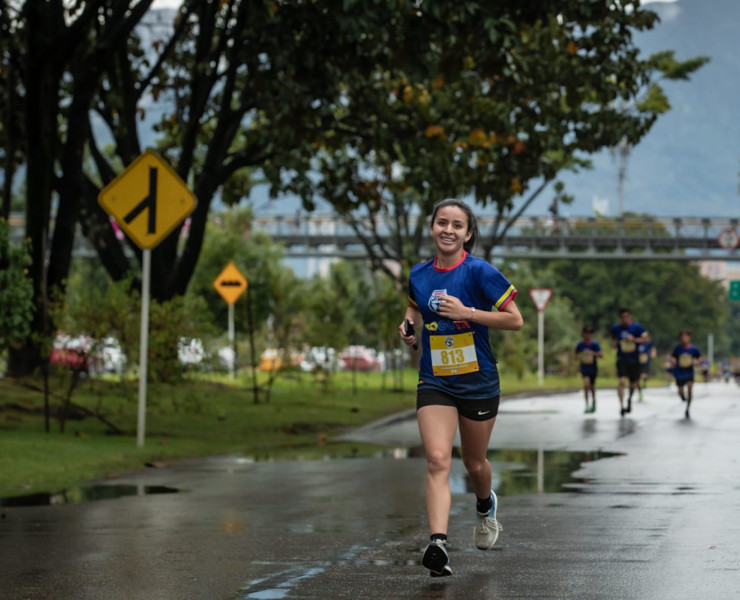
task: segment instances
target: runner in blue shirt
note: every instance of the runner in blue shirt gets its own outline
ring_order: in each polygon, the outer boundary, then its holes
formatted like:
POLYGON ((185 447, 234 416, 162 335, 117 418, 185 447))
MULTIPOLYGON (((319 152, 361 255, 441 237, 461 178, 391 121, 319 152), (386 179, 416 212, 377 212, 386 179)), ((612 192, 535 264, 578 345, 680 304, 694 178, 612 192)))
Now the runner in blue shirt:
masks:
POLYGON ((686 402, 685 418, 690 418, 689 412, 692 396, 694 377, 694 365, 697 364, 701 356, 701 352, 696 346, 692 344, 692 336, 690 331, 682 329, 679 333, 679 343, 675 346, 671 355, 672 363, 674 367, 673 373, 678 387, 678 391, 682 401, 686 402), (684 387, 686 387, 686 393, 684 393, 684 387))
POLYGON ((656 357, 657 353, 656 349, 650 340, 638 345, 640 369, 640 377, 638 389, 638 401, 643 402, 643 390, 646 389, 651 368, 651 360, 656 357))
POLYGON ((604 357, 599 342, 594 341, 593 336, 594 332, 593 327, 587 325, 582 328, 582 340, 576 346, 576 356, 579 360, 579 369, 583 379, 585 400, 585 413, 594 413, 596 409, 595 388, 595 383, 598 372, 597 358, 604 357), (592 403, 589 407, 589 392, 592 397, 592 403))
POLYGON ((619 322, 613 325, 610 331, 612 345, 617 348, 617 374, 619 378, 618 387, 618 396, 620 404, 620 412, 621 416, 631 412, 633 392, 637 389, 640 376, 640 369, 638 344, 649 341, 649 336, 646 330, 638 323, 632 320, 631 310, 622 307, 619 311, 619 322), (629 381, 629 394, 626 408, 624 404, 624 390, 628 379, 629 381))
POLYGON ((500 388, 496 362, 489 343, 488 329, 519 330, 524 322, 514 301, 517 291, 494 266, 469 254, 477 241, 478 231, 475 216, 468 205, 456 199, 446 199, 436 205, 431 215, 430 234, 436 248, 436 258, 412 267, 409 282, 409 304, 398 333, 407 345, 415 344, 419 335, 422 350, 417 391, 417 419, 427 461, 426 504, 431 540, 424 552, 422 563, 433 576, 451 575, 451 570, 446 546, 451 502, 450 478, 453 444, 459 426, 462 459, 477 498, 474 542, 477 548, 484 550, 494 545, 502 528, 496 519, 497 497, 491 488, 492 472, 487 456, 489 442, 498 411, 500 388))

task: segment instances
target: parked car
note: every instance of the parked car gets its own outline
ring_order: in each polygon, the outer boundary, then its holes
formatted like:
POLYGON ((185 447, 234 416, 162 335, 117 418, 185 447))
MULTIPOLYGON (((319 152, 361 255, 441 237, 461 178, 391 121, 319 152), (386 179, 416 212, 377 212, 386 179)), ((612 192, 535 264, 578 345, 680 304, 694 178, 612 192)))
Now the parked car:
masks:
POLYGON ((229 370, 235 367, 236 363, 236 355, 234 349, 229 346, 218 348, 217 355, 218 363, 220 368, 229 370))
POLYGON ((303 358, 299 363, 299 367, 302 371, 309 372, 313 372, 317 370, 321 370, 336 371, 344 368, 344 363, 337 354, 335 348, 328 347, 312 347, 305 351, 303 358))
POLYGON ((90 370, 90 349, 92 344, 90 339, 82 336, 78 337, 74 337, 63 334, 58 334, 54 340, 49 359, 51 364, 57 366, 87 374, 90 370))
POLYGON ((366 371, 381 371, 381 362, 375 350, 361 345, 351 345, 346 348, 339 356, 343 363, 345 369, 349 370, 366 371))
POLYGON ((190 366, 200 365, 206 357, 206 353, 202 341, 198 338, 189 338, 181 337, 178 341, 178 359, 183 365, 190 366))
POLYGON ((258 369, 264 372, 271 372, 280 370, 282 366, 282 359, 277 349, 267 349, 261 354, 258 369))
POLYGON ((95 356, 95 362, 96 372, 111 373, 121 374, 125 371, 127 362, 125 354, 120 344, 116 338, 109 336, 102 340, 102 343, 95 356))
POLYGON ((50 364, 90 374, 107 373, 122 373, 126 366, 126 357, 117 339, 111 336, 97 342, 93 339, 86 336, 71 336, 64 334, 59 334, 55 338, 50 356, 50 364))

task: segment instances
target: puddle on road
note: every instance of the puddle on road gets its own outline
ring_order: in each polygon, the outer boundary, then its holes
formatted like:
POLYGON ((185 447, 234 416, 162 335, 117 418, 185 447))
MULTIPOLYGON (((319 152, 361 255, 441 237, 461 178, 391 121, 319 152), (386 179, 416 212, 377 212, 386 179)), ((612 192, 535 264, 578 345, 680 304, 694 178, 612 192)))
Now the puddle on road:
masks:
MULTIPOLYGON (((573 477, 573 473, 579 470, 584 463, 617 456, 621 454, 596 451, 589 452, 524 450, 502 449, 489 451, 487 455, 493 471, 493 487, 498 494, 509 496, 517 494, 554 493, 573 492, 570 486, 587 483, 589 479, 573 477)), ((474 491, 466 473, 462 478, 451 477, 451 485, 453 493, 465 493, 474 491)), ((452 454, 456 458, 461 458, 457 447, 452 454)), ((413 449, 411 455, 416 455, 417 451, 413 449)))
POLYGON ((488 458, 500 479, 498 489, 502 495, 508 495, 534 493, 549 493, 572 492, 568 487, 575 483, 587 483, 589 479, 573 477, 573 473, 579 470, 584 463, 619 456, 618 452, 614 453, 596 451, 588 452, 520 450, 498 450, 489 453, 488 458))
POLYGON ((69 504, 101 500, 113 499, 128 496, 142 496, 147 495, 177 493, 181 490, 164 486, 127 485, 122 484, 98 485, 84 485, 53 493, 46 492, 14 497, 0 498, 0 507, 41 506, 60 504, 69 504))
MULTIPOLYGON (((619 454, 595 451, 587 452, 523 450, 502 449, 487 452, 493 469, 494 486, 495 492, 506 495, 537 493, 554 493, 570 491, 568 485, 588 483, 586 479, 573 477, 572 473, 578 470, 583 463, 613 457, 619 454)), ((40 506, 77 503, 113 499, 128 496, 139 496, 177 493, 181 490, 165 486, 114 484, 99 484, 95 485, 83 485, 52 493, 45 492, 20 496, 0 498, 0 507, 40 506)), ((370 455, 361 453, 355 454, 354 458, 368 457, 402 459, 424 458, 423 447, 418 447, 388 449, 370 455)), ((457 477, 453 474, 451 484, 453 493, 464 493, 474 491, 467 476, 457 477)), ((255 462, 254 458, 239 458, 236 470, 241 466, 255 462)), ((455 448, 452 453, 455 458, 460 459, 460 448, 455 448)), ((335 460, 353 459, 346 456, 335 460)))

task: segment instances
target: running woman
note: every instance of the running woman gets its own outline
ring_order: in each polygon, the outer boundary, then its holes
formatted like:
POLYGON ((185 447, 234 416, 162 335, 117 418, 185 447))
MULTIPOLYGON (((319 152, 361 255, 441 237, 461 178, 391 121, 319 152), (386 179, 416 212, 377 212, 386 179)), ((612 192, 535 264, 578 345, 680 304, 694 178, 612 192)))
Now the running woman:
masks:
POLYGON ((620 416, 631 412, 633 394, 638 385, 640 377, 640 369, 638 345, 649 340, 649 336, 646 330, 637 322, 633 321, 630 310, 622 307, 619 311, 619 322, 613 325, 610 331, 612 345, 617 348, 617 354, 618 396, 620 404, 620 416), (627 381, 629 381, 629 394, 626 408, 624 402, 624 394, 627 381))
POLYGON ((599 342, 594 341, 593 337, 594 333, 593 327, 587 325, 582 328, 582 340, 577 344, 575 352, 576 356, 579 360, 579 369, 583 379, 585 402, 585 413, 594 413, 596 409, 595 384, 598 372, 597 358, 604 357, 599 342), (592 402, 589 407, 589 393, 592 398, 592 402))
POLYGON ((451 505, 450 477, 453 444, 459 426, 462 459, 476 495, 476 522, 473 533, 474 545, 483 551, 493 547, 502 528, 496 517, 497 497, 491 488, 492 470, 487 458, 488 447, 499 406, 500 385, 496 362, 489 343, 489 329, 520 330, 524 322, 514 300, 517 290, 494 266, 469 254, 479 237, 476 219, 469 205, 456 199, 447 199, 436 204, 431 215, 430 234, 436 248, 436 257, 412 267, 409 282, 409 303, 398 333, 407 345, 415 344, 419 333, 422 350, 417 391, 417 419, 427 463, 426 492, 426 508, 430 532, 430 541, 423 554, 422 563, 435 577, 451 575, 447 544, 448 524, 451 505))
POLYGON ((685 416, 686 420, 690 418, 689 412, 692 399, 694 376, 694 365, 697 364, 701 356, 701 352, 692 342, 692 336, 690 331, 682 329, 679 333, 679 343, 675 346, 671 355, 672 363, 674 367, 673 373, 675 378, 681 400, 686 403, 685 416))

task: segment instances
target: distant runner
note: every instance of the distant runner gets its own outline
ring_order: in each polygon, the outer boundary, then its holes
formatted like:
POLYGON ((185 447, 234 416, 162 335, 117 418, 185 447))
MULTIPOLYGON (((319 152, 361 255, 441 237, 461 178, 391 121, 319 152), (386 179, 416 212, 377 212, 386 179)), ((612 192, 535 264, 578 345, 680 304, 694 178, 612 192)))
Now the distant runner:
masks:
POLYGON ((665 356, 664 364, 664 368, 666 384, 669 388, 673 380, 673 370, 674 372, 672 356, 669 354, 665 356))
POLYGON ((618 389, 618 394, 621 416, 631 412, 632 404, 632 397, 639 384, 640 370, 638 344, 649 341, 649 335, 642 325, 632 320, 631 310, 622 307, 619 311, 619 322, 613 325, 610 331, 612 345, 617 348, 617 373, 619 378, 618 389), (624 402, 624 391, 628 380, 629 382, 629 394, 626 408, 624 402))
POLYGON ((579 369, 583 379, 585 402, 585 413, 594 413, 596 409, 595 387, 595 383, 598 373, 597 358, 604 357, 599 342, 594 341, 593 336, 594 332, 593 327, 587 325, 582 328, 582 340, 576 346, 576 356, 579 360, 579 369), (589 392, 592 398, 592 402, 589 407, 589 392))
POLYGON ((699 363, 702 375, 704 381, 708 383, 710 379, 710 361, 706 358, 702 358, 699 363))
POLYGON ((699 363, 701 352, 692 342, 692 336, 690 331, 682 329, 679 333, 679 342, 675 347, 671 355, 672 363, 674 366, 674 375, 678 388, 678 392, 682 401, 686 403, 685 416, 686 420, 690 418, 689 412, 692 399, 692 395, 694 378, 694 366, 699 363), (686 393, 683 392, 686 387, 686 393))
POLYGON ((643 391, 647 386, 648 379, 650 375, 651 361, 656 357, 657 351, 651 341, 647 341, 638 345, 640 368, 640 379, 638 391, 638 401, 643 402, 643 391))

